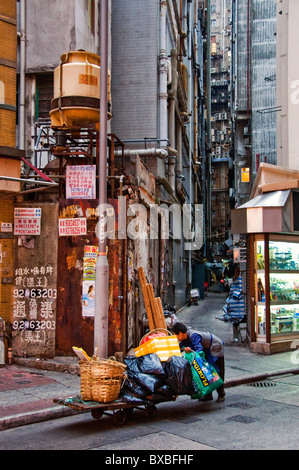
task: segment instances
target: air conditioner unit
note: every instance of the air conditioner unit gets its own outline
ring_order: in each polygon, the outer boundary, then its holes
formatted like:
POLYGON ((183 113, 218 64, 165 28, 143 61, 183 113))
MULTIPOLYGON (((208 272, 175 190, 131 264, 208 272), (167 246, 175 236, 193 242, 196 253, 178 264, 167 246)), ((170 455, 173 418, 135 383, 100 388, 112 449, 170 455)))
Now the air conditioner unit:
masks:
POLYGON ((222 118, 223 120, 227 120, 227 113, 222 113, 222 118))
POLYGON ((216 68, 211 68, 211 73, 216 73, 216 68))

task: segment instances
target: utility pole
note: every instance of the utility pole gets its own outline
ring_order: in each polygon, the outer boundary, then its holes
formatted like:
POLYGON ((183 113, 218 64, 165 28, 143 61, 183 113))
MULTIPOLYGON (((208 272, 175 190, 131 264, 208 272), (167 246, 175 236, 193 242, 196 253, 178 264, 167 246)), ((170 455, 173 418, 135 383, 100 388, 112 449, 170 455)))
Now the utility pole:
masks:
POLYGON ((107 117, 108 85, 108 0, 101 0, 100 17, 100 55, 101 59, 100 80, 100 131, 99 154, 99 233, 99 251, 96 264, 95 289, 95 307, 94 330, 94 356, 101 358, 108 358, 108 291, 109 269, 106 251, 107 240, 106 239, 104 227, 105 220, 104 215, 104 208, 107 202, 107 117))

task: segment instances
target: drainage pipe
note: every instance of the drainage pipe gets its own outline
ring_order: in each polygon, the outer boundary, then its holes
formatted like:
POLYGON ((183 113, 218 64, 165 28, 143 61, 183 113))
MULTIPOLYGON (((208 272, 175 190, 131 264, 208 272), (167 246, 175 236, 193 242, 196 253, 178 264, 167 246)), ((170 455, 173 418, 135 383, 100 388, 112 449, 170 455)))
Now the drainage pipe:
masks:
MULTIPOLYGON (((94 341, 94 356, 101 358, 108 358, 108 295, 109 269, 106 251, 106 247, 107 241, 104 229, 105 221, 104 212, 100 210, 99 219, 99 253, 96 264, 95 293, 94 341)), ((100 109, 100 131, 99 154, 99 206, 107 204, 107 112, 108 88, 108 0, 101 0, 100 17, 100 46, 101 50, 100 89, 101 104, 100 109)))
POLYGON ((26 34, 25 23, 26 11, 25 0, 20 0, 20 30, 19 34, 20 42, 20 87, 19 110, 19 148, 23 150, 25 149, 25 65, 26 43, 26 34))

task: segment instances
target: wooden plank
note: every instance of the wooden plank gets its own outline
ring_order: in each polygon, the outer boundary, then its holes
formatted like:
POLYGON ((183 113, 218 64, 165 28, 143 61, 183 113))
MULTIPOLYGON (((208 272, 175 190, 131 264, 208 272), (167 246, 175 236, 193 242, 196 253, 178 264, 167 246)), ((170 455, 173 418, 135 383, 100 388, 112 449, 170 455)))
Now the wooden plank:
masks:
POLYGON ((167 330, 167 327, 164 315, 161 299, 162 298, 158 297, 156 299, 157 309, 159 313, 160 320, 159 322, 161 326, 159 327, 167 330))
POLYGON ((152 311, 153 318, 154 322, 154 329, 157 328, 161 328, 160 323, 160 318, 156 303, 155 298, 154 292, 152 284, 147 284, 147 290, 150 303, 152 311))
POLYGON ((142 267, 140 267, 139 269, 138 267, 139 278, 142 290, 146 312, 148 320, 149 326, 150 331, 154 329, 155 329, 155 327, 153 315, 151 306, 148 294, 146 278, 142 267))

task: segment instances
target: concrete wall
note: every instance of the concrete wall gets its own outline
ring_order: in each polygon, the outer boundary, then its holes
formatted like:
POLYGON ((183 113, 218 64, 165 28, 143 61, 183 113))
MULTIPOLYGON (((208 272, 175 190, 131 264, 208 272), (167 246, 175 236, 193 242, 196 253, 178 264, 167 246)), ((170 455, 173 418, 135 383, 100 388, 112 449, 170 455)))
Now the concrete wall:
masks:
MULTIPOLYGON (((61 54, 71 50, 83 49, 93 52, 98 52, 98 36, 91 33, 89 26, 88 9, 88 2, 85 0, 76 0, 68 1, 52 0, 49 2, 37 0, 26 0, 26 72, 29 73, 43 71, 52 71, 59 63, 61 54)), ((98 21, 97 7, 96 9, 96 26, 98 21)))
POLYGON ((57 223, 58 211, 58 204, 44 203, 19 203, 15 207, 41 207, 41 231, 40 235, 24 237, 17 236, 17 248, 15 254, 15 264, 13 298, 13 355, 22 356, 25 351, 28 356, 49 357, 55 357, 56 310, 57 292, 57 247, 58 227, 57 223))

